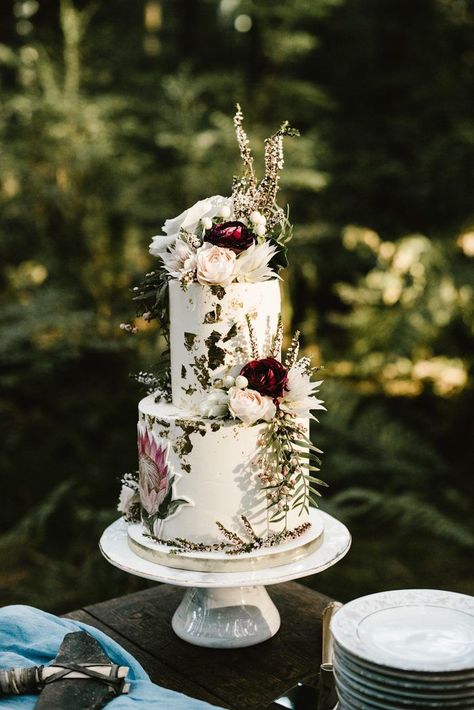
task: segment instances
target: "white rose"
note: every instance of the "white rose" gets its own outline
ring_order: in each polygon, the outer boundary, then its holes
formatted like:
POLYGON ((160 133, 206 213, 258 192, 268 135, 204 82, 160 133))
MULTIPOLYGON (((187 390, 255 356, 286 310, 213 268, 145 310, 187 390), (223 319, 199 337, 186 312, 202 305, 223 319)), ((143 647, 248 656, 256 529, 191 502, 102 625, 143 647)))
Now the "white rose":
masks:
POLYGON ((260 420, 269 421, 273 419, 276 413, 276 407, 270 397, 263 396, 257 391, 250 389, 241 389, 234 387, 229 390, 229 410, 232 416, 239 418, 247 425, 251 425, 260 420))
POLYGON ((162 228, 164 235, 158 235, 153 238, 149 248, 150 253, 154 256, 158 256, 171 247, 179 236, 181 230, 191 233, 195 232, 201 220, 207 217, 211 219, 220 213, 223 207, 229 208, 229 213, 231 213, 233 206, 232 198, 228 198, 217 195, 199 201, 176 217, 171 219, 166 220, 162 228))
POLYGON ((126 484, 123 484, 120 492, 119 501, 117 506, 117 510, 126 516, 130 512, 130 508, 132 504, 138 501, 138 495, 137 491, 133 488, 126 484))
POLYGON ((231 215, 231 210, 230 208, 226 203, 219 208, 219 213, 218 211, 219 216, 223 218, 224 219, 229 219, 231 215))
POLYGON ((250 215, 250 221, 254 224, 265 223, 266 221, 265 217, 258 211, 253 211, 250 215))
POLYGON ((215 246, 209 244, 205 244, 197 250, 196 257, 196 262, 197 270, 196 277, 199 283, 203 285, 214 285, 227 286, 233 281, 236 258, 236 254, 232 250, 215 246))

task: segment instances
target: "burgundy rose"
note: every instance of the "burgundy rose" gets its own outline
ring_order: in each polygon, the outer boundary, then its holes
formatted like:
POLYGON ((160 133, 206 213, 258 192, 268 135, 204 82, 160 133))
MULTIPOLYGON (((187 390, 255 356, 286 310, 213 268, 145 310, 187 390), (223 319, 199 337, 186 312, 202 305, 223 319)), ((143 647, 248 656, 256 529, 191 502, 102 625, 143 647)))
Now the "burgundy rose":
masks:
POLYGON ((257 391, 262 395, 266 395, 274 399, 282 397, 286 389, 288 378, 288 371, 279 361, 272 357, 253 360, 246 364, 241 371, 241 375, 247 378, 248 382, 248 387, 257 391))
POLYGON ((228 248, 238 254, 250 247, 256 240, 255 236, 241 221, 233 221, 231 222, 225 222, 215 225, 210 229, 205 232, 204 241, 220 247, 228 248))

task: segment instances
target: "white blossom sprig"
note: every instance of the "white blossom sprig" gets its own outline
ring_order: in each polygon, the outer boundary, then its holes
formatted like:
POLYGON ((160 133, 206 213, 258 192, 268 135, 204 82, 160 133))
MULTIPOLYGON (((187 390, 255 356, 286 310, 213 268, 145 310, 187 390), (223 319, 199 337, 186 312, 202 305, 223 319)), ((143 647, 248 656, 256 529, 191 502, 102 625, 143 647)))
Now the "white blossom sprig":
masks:
POLYGON ((271 229, 282 221, 285 216, 284 211, 280 208, 275 209, 276 203, 276 198, 279 187, 280 173, 284 166, 284 157, 283 140, 285 136, 300 136, 299 131, 291 127, 288 121, 285 121, 273 135, 265 140, 265 161, 264 176, 257 188, 257 208, 267 217, 268 229, 271 229))
POLYGON ((264 142, 264 175, 261 181, 257 183, 253 166, 254 161, 247 135, 242 126, 243 118, 241 107, 237 103, 234 119, 234 125, 240 153, 244 167, 244 175, 240 178, 234 178, 232 194, 235 216, 239 219, 249 220, 251 213, 259 213, 265 217, 267 232, 271 233, 277 225, 285 225, 286 216, 284 212, 276 203, 276 198, 279 187, 280 173, 284 165, 284 156, 283 141, 285 136, 299 136, 299 131, 291 126, 288 121, 283 122, 278 130, 264 142))
POLYGON ((244 168, 244 176, 248 190, 251 191, 255 190, 256 186, 256 179, 253 165, 254 159, 252 154, 248 137, 243 127, 243 115, 240 104, 236 103, 236 112, 233 119, 237 141, 244 168))
POLYGON ((273 336, 269 354, 273 357, 278 358, 280 357, 283 340, 283 325, 281 313, 279 313, 277 327, 274 336, 273 336))
POLYGON ((249 338, 251 349, 251 354, 254 359, 259 359, 259 354, 258 343, 254 328, 249 314, 245 315, 249 333, 249 338))
POLYGON ((296 363, 299 351, 299 347, 300 331, 296 330, 293 336, 289 347, 287 351, 284 364, 287 369, 291 369, 296 363))

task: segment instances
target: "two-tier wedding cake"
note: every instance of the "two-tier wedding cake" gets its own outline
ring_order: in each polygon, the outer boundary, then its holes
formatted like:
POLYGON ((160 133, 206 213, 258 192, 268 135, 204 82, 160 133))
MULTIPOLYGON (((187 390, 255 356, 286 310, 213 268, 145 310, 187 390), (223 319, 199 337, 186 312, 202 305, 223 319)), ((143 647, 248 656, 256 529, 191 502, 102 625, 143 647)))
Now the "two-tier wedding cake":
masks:
MULTIPOLYGON (((293 549, 321 533, 323 520, 309 509, 320 484, 318 452, 308 435, 311 410, 325 409, 315 393, 321 383, 310 379, 314 369, 308 357, 299 358, 297 333, 282 357, 283 330, 281 317, 279 269, 286 264, 286 243, 292 234, 288 217, 276 202, 279 174, 283 166, 283 138, 298 133, 286 123, 265 142, 265 173, 259 182, 255 176, 253 161, 239 106, 233 120, 244 168, 243 177, 234 178, 232 196, 205 198, 163 225, 163 234, 153 238, 149 252, 158 259, 154 268, 133 292, 138 314, 148 321, 157 318, 169 346, 169 362, 156 377, 141 373, 151 392, 139 404, 138 439, 139 471, 123 477, 119 508, 128 522, 129 543, 136 553, 161 562, 177 553, 185 567, 186 554, 207 559, 214 554, 239 556, 293 549)), ((133 331, 133 325, 122 326, 133 331)))

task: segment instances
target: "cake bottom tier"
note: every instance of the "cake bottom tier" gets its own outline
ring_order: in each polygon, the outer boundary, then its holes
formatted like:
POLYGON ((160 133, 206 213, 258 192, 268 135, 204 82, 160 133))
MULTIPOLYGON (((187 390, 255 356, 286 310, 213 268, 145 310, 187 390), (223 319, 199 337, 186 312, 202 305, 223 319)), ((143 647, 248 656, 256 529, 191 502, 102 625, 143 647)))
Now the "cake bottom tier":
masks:
POLYGON ((268 546, 263 546, 244 553, 238 554, 231 548, 226 550, 214 551, 205 550, 201 551, 186 550, 158 543, 145 534, 142 524, 132 524, 128 526, 127 533, 128 544, 131 550, 140 557, 151 562, 173 568, 204 572, 212 572, 258 571, 296 562, 315 552, 323 544, 324 519, 319 510, 312 508, 309 514, 311 525, 300 535, 294 539, 290 539, 279 544, 268 546))
MULTIPOLYGON (((143 525, 148 534, 170 543, 179 539, 186 550, 232 542, 229 536, 236 535, 245 543, 253 541, 246 520, 256 536, 264 539, 279 534, 275 542, 294 539, 309 528, 309 514, 300 507, 292 508, 291 501, 285 516, 275 523, 275 508, 269 508, 267 497, 259 476, 259 439, 268 425, 264 423, 248 427, 240 423, 206 419, 192 416, 170 404, 156 401, 152 394, 139 403, 138 441, 140 460, 140 499, 143 525)), ((310 423, 306 420, 301 420, 307 429, 310 423)), ((237 544, 237 551, 244 551, 241 545, 237 544)))

